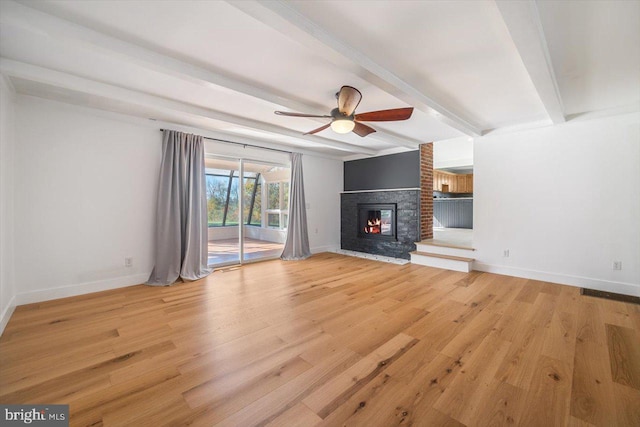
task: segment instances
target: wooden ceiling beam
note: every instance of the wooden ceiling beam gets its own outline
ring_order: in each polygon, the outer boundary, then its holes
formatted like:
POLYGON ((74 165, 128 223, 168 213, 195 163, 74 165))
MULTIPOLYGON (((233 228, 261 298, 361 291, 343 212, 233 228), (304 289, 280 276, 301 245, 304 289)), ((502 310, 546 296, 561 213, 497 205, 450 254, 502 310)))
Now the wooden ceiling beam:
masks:
MULTIPOLYGON (((327 114, 326 107, 314 105, 296 100, 285 94, 244 81, 236 76, 231 76, 195 65, 113 37, 14 2, 7 2, 0 17, 2 23, 13 25, 23 30, 44 34, 69 44, 74 44, 105 52, 112 56, 124 58, 126 61, 163 74, 205 87, 225 88, 252 97, 257 100, 271 104, 275 110, 285 108, 291 110, 322 114, 327 114)), ((273 132, 303 140, 308 140, 345 151, 372 155, 378 151, 345 142, 316 136, 304 136, 299 132, 278 126, 217 112, 218 121, 232 118, 235 125, 240 119, 247 126, 261 126, 254 129, 260 130, 271 129, 267 132, 273 132)), ((400 137, 394 136, 377 140, 393 145, 390 139, 405 147, 414 148, 420 142, 400 137)), ((194 107, 190 104, 180 103, 185 106, 194 107)), ((208 110, 213 114, 213 110, 208 110)))
POLYGON ((497 0, 496 3, 518 52, 536 90, 549 117, 554 124, 563 123, 565 119, 563 104, 555 75, 542 25, 535 0, 518 1, 508 0, 497 0))
POLYGON ((398 76, 392 71, 377 63, 362 52, 351 46, 299 12, 286 2, 282 1, 246 1, 237 2, 233 0, 230 4, 311 49, 316 53, 335 64, 355 74, 386 92, 455 129, 469 136, 481 136, 481 129, 428 96, 411 84, 398 76))
POLYGON ((183 116, 192 118, 216 120, 273 134, 291 137, 308 141, 350 153, 355 153, 375 155, 378 151, 312 135, 301 136, 298 132, 286 128, 207 108, 197 106, 100 82, 25 63, 4 58, 0 58, 0 73, 11 77, 15 77, 67 90, 85 94, 130 105, 144 108, 150 111, 155 111, 173 116, 183 116))

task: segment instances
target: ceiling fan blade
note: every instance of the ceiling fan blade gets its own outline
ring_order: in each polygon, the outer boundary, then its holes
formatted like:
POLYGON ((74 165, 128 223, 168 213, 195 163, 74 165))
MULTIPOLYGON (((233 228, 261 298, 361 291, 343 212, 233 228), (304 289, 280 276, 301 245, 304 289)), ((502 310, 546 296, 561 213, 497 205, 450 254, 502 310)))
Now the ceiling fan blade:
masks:
POLYGON ((376 130, 364 124, 357 122, 355 122, 355 126, 353 130, 353 132, 360 136, 360 137, 364 137, 372 133, 376 132, 376 130))
POLYGON ((317 133, 323 130, 328 128, 330 125, 330 123, 325 125, 310 131, 303 134, 304 135, 308 135, 317 133))
POLYGON ((362 98, 362 94, 356 89, 350 86, 342 86, 339 93, 338 98, 338 110, 346 116, 351 116, 359 104, 362 98))
POLYGON ((383 110, 368 112, 356 115, 354 119, 361 121, 393 121, 406 120, 410 118, 413 111, 412 106, 407 108, 403 108, 383 110))
POLYGON ((331 118, 331 116, 329 115, 317 115, 301 113, 289 112, 277 111, 273 112, 277 115, 287 116, 296 117, 302 117, 323 118, 331 118))

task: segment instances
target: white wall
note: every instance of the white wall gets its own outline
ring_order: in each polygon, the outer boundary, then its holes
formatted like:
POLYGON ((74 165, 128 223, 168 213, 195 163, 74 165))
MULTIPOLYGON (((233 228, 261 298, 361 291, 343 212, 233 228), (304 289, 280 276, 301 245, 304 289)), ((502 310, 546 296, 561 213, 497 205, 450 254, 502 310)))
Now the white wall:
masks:
POLYGON ((0 335, 4 329, 15 306, 13 247, 14 238, 13 171, 15 143, 14 123, 15 119, 14 110, 15 95, 11 86, 4 76, 0 75, 0 335))
MULTIPOLYGON (((160 124, 122 115, 26 96, 18 96, 16 100, 16 143, 14 176, 15 180, 15 282, 16 304, 23 304, 141 283, 147 279, 153 266, 152 260, 157 187, 161 150, 160 124), (134 267, 124 267, 124 257, 134 258, 134 267)), ((339 247, 339 194, 342 189, 342 161, 304 154, 303 158, 311 250, 316 252, 339 247)), ((225 145, 214 150, 217 154, 238 155, 273 162, 288 163, 288 154, 225 145)), ((180 129, 196 133, 198 129, 180 129)), ((207 142, 207 153, 212 146, 207 142)))
POLYGON ((208 240, 211 241, 219 240, 234 239, 232 238, 238 239, 239 231, 238 226, 227 226, 223 227, 208 227, 208 240))
POLYGON ((340 194, 343 189, 343 161, 334 160, 304 155, 303 160, 303 167, 308 227, 311 251, 316 253, 340 248, 340 194))
POLYGON ((473 166, 473 152, 474 148, 473 139, 467 136, 445 140, 433 142, 434 155, 433 153, 434 169, 439 169, 456 167, 473 166))
POLYGON ((561 125, 514 133, 476 138, 474 145, 474 246, 477 250, 476 269, 640 296, 640 113, 582 122, 571 122, 561 125), (613 260, 623 262, 622 271, 613 271, 613 260), (508 258, 502 257, 505 249, 511 251, 508 258))
POLYGON ((246 238, 251 238, 270 242, 279 243, 286 243, 286 231, 282 230, 264 227, 252 226, 244 226, 244 230, 246 238))
POLYGON ((16 112, 17 142, 15 156, 15 279, 18 303, 27 303, 140 283, 147 279, 152 267, 152 245, 161 145, 160 133, 156 128, 138 125, 88 109, 36 98, 18 96, 16 112), (124 267, 124 257, 133 257, 133 267, 124 267))

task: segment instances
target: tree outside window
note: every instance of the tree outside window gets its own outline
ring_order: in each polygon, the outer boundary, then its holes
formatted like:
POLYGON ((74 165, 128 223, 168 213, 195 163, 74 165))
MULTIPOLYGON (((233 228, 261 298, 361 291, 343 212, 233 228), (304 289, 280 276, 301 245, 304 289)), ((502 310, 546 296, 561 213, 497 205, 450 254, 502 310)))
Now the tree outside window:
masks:
POLYGON ((280 182, 270 182, 268 185, 268 203, 267 210, 280 210, 280 182))
POLYGON ((244 204, 243 221, 248 225, 254 225, 261 226, 261 216, 262 209, 261 202, 262 196, 261 191, 262 187, 260 181, 260 174, 257 174, 255 177, 245 178, 244 183, 244 198, 243 202, 244 204))
POLYGON ((222 226, 223 222, 224 212, 227 201, 227 195, 229 183, 228 177, 212 175, 206 175, 206 182, 207 203, 208 217, 208 226, 222 226))
MULTIPOLYGON (((207 214, 209 227, 234 226, 239 224, 238 206, 239 188, 238 170, 216 170, 212 173, 206 173, 207 214)), ((242 216, 242 223, 261 226, 261 193, 260 174, 249 174, 244 179, 244 206, 242 216)))
POLYGON ((264 182, 264 177, 258 172, 246 172, 243 181, 243 210, 241 218, 238 211, 239 183, 239 170, 208 169, 206 179, 208 222, 209 227, 237 226, 241 220, 244 225, 261 226, 280 229, 286 229, 288 220, 289 190, 290 186, 288 181, 280 181, 264 182), (266 206, 261 202, 266 198, 266 206))

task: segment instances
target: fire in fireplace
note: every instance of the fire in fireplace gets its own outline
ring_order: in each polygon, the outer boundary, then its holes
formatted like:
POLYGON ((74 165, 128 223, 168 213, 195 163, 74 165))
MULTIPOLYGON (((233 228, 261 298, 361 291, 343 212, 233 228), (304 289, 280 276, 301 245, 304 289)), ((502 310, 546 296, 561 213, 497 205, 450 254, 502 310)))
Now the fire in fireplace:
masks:
POLYGON ((383 211, 379 210, 369 210, 367 222, 362 231, 366 234, 382 234, 389 235, 391 228, 390 220, 391 218, 391 210, 385 210, 383 211))
POLYGON ((381 238, 394 239, 396 236, 395 216, 396 208, 395 204, 358 204, 358 217, 358 234, 360 237, 375 238, 381 238))

